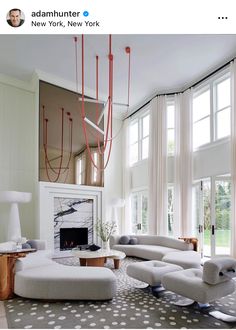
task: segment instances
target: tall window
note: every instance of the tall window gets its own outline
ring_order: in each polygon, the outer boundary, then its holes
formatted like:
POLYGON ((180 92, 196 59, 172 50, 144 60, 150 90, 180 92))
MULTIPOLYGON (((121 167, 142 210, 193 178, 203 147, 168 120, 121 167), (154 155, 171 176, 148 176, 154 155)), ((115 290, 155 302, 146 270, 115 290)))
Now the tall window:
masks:
POLYGON ((136 119, 131 122, 130 127, 130 164, 131 166, 139 161, 143 160, 147 158, 148 158, 149 140, 149 113, 146 112, 145 114, 136 119))
POLYGON ((216 96, 215 119, 216 125, 215 138, 218 139, 225 137, 229 135, 230 135, 230 112, 231 108, 230 93, 230 79, 229 77, 220 81, 215 83, 216 96))
POLYGON ((167 143, 168 153, 169 155, 173 155, 174 154, 175 142, 175 107, 173 102, 168 102, 167 107, 167 143))
POLYGON ((139 191, 131 194, 131 209, 132 229, 132 233, 135 234, 147 234, 148 230, 148 202, 147 191, 139 191))
POLYGON ((202 145, 206 144, 210 142, 210 112, 211 114, 210 107, 210 90, 209 86, 205 88, 206 89, 200 91, 194 95, 193 102, 193 147, 196 148, 202 145))
POLYGON ((201 146, 215 141, 230 135, 230 113, 231 109, 230 92, 230 79, 229 72, 216 78, 214 77, 209 80, 208 84, 203 87, 199 89, 194 93, 193 102, 193 148, 195 149, 201 146))

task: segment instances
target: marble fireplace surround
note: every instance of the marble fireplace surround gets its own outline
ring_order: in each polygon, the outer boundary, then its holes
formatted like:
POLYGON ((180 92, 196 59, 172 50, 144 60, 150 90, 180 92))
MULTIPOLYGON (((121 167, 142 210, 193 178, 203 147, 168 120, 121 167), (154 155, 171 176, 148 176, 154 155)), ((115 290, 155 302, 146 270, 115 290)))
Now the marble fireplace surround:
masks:
MULTIPOLYGON (((54 198, 79 199, 93 199, 93 223, 94 225, 97 219, 102 219, 103 213, 102 215, 103 188, 97 187, 88 186, 84 186, 69 184, 52 183, 44 182, 39 182, 39 219, 37 229, 38 237, 41 239, 46 240, 48 248, 54 251, 55 248, 54 243, 54 198)), ((97 240, 96 234, 93 229, 93 242, 96 244, 100 244, 97 240)))

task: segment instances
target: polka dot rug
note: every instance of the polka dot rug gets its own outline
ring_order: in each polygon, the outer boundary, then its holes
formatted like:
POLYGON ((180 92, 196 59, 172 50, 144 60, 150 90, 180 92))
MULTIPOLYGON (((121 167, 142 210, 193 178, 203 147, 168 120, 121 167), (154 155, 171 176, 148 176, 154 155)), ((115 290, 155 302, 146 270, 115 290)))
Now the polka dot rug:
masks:
MULTIPOLYGON (((117 293, 112 301, 49 301, 33 300, 16 297, 4 302, 7 320, 9 328, 32 329, 130 329, 207 329, 235 328, 236 324, 228 324, 218 320, 208 315, 206 311, 201 313, 196 305, 189 307, 178 307, 171 304, 180 297, 168 291, 161 292, 158 298, 152 295, 148 289, 139 289, 134 286, 143 283, 126 276, 126 268, 129 263, 141 261, 135 258, 127 258, 122 261, 120 269, 114 271, 112 260, 108 261, 107 266, 112 269, 117 277, 118 287, 117 293)), ((232 294, 222 299, 217 301, 213 304, 214 308, 230 314, 236 316, 236 294, 232 294)), ((69 265, 77 265, 76 258, 58 259, 58 262, 69 265)))

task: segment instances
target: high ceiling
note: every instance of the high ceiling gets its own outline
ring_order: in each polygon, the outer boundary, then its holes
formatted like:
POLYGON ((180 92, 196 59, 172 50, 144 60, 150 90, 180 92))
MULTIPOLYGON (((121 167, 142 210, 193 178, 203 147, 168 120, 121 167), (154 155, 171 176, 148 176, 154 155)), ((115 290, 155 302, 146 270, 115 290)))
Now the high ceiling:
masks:
MULTIPOLYGON (((236 35, 114 35, 112 40, 113 44, 112 49, 114 56, 114 102, 127 103, 127 56, 124 50, 126 46, 131 46, 131 95, 130 99, 131 111, 135 109, 157 93, 181 91, 236 56, 236 35)), ((29 82, 35 70, 39 70, 65 80, 75 85, 75 53, 73 36, 69 35, 1 35, 0 72, 7 75, 29 82)), ((85 35, 85 75, 86 93, 91 96, 95 96, 95 54, 100 55, 100 68, 99 91, 101 98, 107 99, 108 81, 108 65, 107 61, 108 47, 108 35, 85 35)), ((79 63, 81 63, 80 48, 81 42, 79 38, 79 63)), ((81 70, 79 65, 79 75, 81 70)))

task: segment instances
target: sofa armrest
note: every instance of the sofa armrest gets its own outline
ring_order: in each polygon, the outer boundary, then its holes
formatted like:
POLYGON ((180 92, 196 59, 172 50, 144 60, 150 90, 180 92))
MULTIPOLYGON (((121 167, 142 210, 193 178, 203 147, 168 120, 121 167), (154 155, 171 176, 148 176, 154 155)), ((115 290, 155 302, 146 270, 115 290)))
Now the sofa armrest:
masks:
POLYGON ((112 235, 110 238, 110 246, 111 248, 115 245, 120 243, 119 242, 121 235, 112 235))
POLYGON ((32 239, 34 240, 28 240, 27 243, 33 248, 37 250, 45 250, 46 248, 46 241, 37 239, 32 239))

